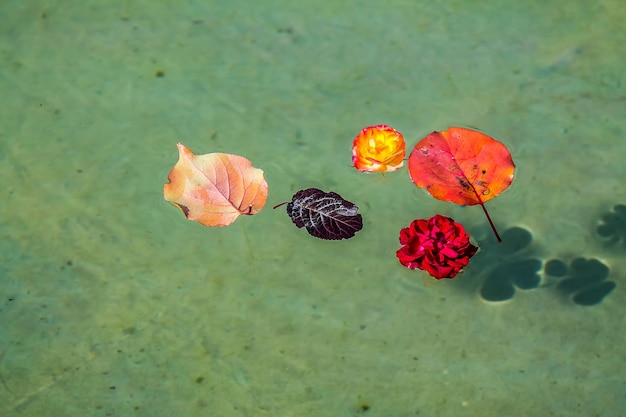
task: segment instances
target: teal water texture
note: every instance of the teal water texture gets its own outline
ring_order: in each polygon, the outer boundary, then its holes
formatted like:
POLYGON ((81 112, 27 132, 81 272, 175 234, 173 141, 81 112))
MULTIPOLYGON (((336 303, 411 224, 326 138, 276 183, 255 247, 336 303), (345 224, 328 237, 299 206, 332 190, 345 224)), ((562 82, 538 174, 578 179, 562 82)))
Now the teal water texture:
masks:
POLYGON ((0 175, 3 184, 0 229, 0 415, 5 416, 482 416, 624 416, 626 384, 623 347, 626 263, 624 245, 608 245, 595 228, 615 204, 626 203, 625 97, 626 10, 620 1, 362 1, 347 2, 229 1, 80 1, 46 2, 6 0, 0 4, 0 175), (521 230, 533 239, 505 252, 494 245, 480 209, 436 201, 410 182, 406 169, 385 175, 361 174, 351 166, 351 141, 361 128, 383 122, 403 132, 410 148, 427 133, 456 125, 476 127, 508 145, 518 168, 511 188, 486 205, 501 232, 521 230), (197 153, 222 152, 244 155, 264 171, 270 188, 267 208, 224 228, 208 228, 189 221, 162 198, 162 187, 177 158, 176 143, 181 142, 197 153), (404 269, 395 258, 399 230, 413 220, 439 213, 453 217, 471 230, 483 250, 458 278, 434 283, 421 272, 404 269), (337 192, 360 207, 365 226, 354 239, 337 242, 320 241, 295 228, 283 210, 270 209, 307 186, 337 192), (546 261, 559 258, 566 266, 580 256, 606 265, 616 289, 592 306, 581 306, 544 270, 546 261), (486 300, 483 287, 497 272, 516 275, 515 260, 538 259, 540 286, 526 290, 518 283, 507 302, 486 300))

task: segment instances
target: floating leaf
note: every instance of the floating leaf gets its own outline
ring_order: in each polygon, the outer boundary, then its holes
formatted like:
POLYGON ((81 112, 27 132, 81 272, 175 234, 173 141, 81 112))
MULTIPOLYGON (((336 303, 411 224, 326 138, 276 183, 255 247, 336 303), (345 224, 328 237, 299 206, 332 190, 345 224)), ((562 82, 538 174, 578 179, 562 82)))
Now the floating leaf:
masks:
POLYGON ((403 166, 403 162, 406 152, 406 146, 402 134, 394 129, 386 125, 377 125, 364 128, 353 141, 352 160, 355 168, 362 172, 379 172, 394 171, 399 169, 403 166))
POLYGON ((299 228, 305 227, 309 234, 320 239, 331 240, 347 239, 353 237, 355 233, 362 229, 362 216, 357 213, 358 207, 334 192, 327 193, 314 187, 296 192, 291 202, 286 202, 276 205, 274 209, 285 204, 287 213, 295 225, 299 228))
POLYGON ((222 153, 213 153, 202 155, 196 155, 186 147, 178 143, 179 160, 170 172, 168 176, 169 183, 164 185, 164 198, 182 211, 189 220, 195 221, 206 226, 225 226, 231 224, 240 214, 251 215, 256 214, 264 207, 267 198, 268 188, 261 169, 254 168, 249 160, 241 156, 222 153))
POLYGON ((408 168, 411 179, 419 188, 425 188, 434 198, 463 205, 473 205, 480 204, 498 240, 502 241, 483 203, 496 197, 510 185, 513 179, 515 167, 510 154, 505 145, 480 132, 464 128, 452 127, 445 131, 433 132, 416 144, 408 159, 408 168))

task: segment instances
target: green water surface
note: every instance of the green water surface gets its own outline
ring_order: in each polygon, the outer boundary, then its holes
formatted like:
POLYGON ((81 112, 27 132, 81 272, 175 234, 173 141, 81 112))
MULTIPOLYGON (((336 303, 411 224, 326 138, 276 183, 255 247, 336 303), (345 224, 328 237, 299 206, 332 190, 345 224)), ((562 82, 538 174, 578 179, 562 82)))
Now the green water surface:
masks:
POLYGON ((612 245, 596 231, 605 218, 618 241, 624 236, 626 219, 608 214, 616 204, 625 204, 626 9, 622 1, 408 1, 251 1, 29 1, 7 0, 0 2, 0 198, 0 416, 146 416, 301 417, 624 416, 626 385, 624 335, 626 252, 621 242, 612 245), (480 207, 461 207, 435 200, 412 184, 405 169, 384 175, 359 173, 351 164, 351 141, 364 126, 385 123, 404 133, 409 149, 429 132, 459 125, 478 128, 508 145, 518 169, 511 188, 486 205, 506 242, 496 245, 480 207), (270 190, 266 209, 224 228, 208 228, 189 221, 163 199, 162 187, 177 158, 177 141, 198 153, 223 152, 243 155, 264 171, 270 190), (455 280, 436 281, 401 266, 395 256, 400 228, 438 212, 465 224, 482 250, 455 280), (365 227, 351 241, 318 241, 293 225, 283 209, 270 209, 307 186, 337 192, 360 207, 365 227), (591 285, 614 286, 608 296, 591 285))

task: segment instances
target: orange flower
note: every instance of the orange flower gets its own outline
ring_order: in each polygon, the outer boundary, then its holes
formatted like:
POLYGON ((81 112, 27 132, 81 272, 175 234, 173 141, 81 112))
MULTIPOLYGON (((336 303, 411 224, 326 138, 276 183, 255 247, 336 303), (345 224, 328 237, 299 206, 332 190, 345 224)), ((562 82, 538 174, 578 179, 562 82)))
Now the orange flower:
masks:
POLYGON ((353 141, 352 160, 355 168, 362 172, 379 172, 394 171, 402 167, 406 151, 406 146, 402 134, 389 126, 383 125, 377 125, 364 128, 353 141))

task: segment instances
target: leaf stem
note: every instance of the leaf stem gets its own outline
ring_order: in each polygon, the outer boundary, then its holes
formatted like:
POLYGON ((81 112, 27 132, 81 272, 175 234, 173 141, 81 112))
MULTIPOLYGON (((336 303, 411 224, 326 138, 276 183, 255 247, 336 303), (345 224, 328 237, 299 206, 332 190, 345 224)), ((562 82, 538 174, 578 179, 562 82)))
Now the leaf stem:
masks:
POLYGON ((481 200, 481 202, 480 204, 483 210, 492 229, 499 243, 503 242, 502 241, 502 240, 496 229, 496 228, 484 204, 481 200))
POLYGON ((287 200, 286 202, 284 202, 274 206, 273 209, 275 209, 279 207, 289 203, 287 200))
MULTIPOLYGON (((502 240, 496 229, 496 228, 488 212, 480 195, 472 183, 470 183, 470 185, 478 201, 482 208, 491 227, 498 242, 499 243, 503 242, 502 241, 502 240)), ((466 176, 465 178, 469 181, 469 180, 466 176)))

